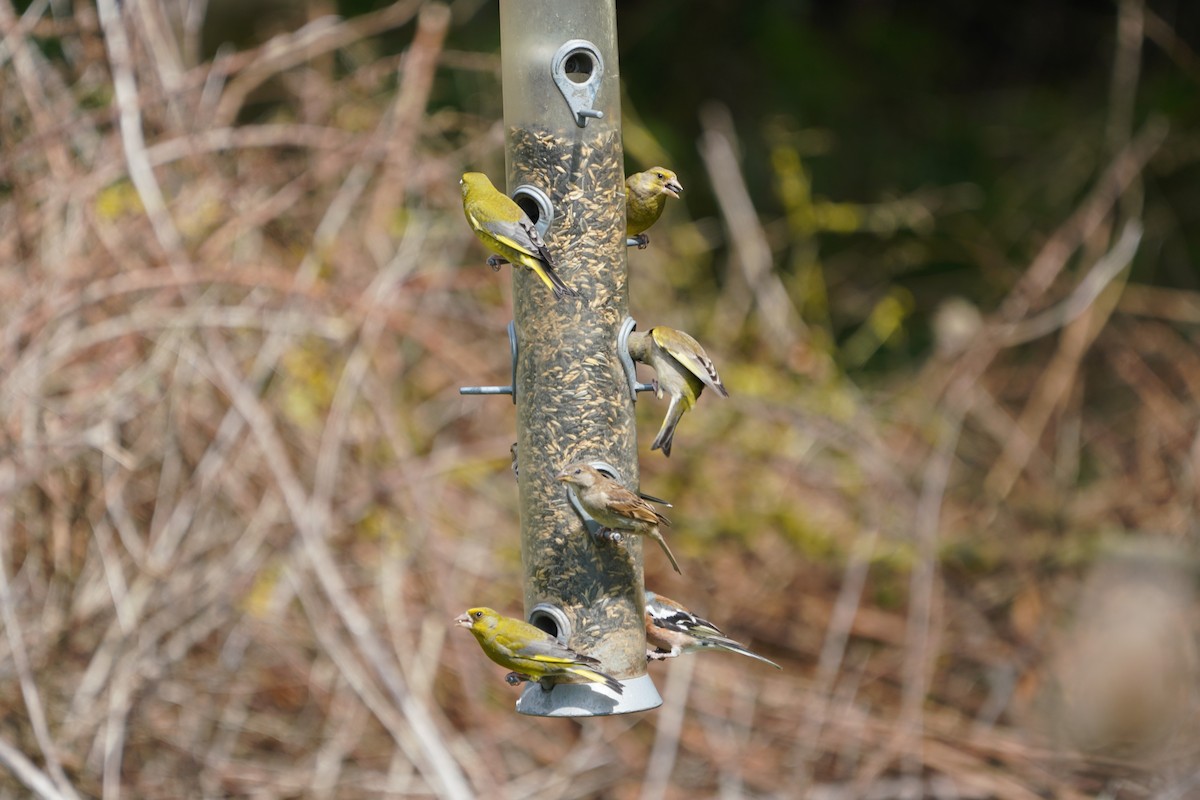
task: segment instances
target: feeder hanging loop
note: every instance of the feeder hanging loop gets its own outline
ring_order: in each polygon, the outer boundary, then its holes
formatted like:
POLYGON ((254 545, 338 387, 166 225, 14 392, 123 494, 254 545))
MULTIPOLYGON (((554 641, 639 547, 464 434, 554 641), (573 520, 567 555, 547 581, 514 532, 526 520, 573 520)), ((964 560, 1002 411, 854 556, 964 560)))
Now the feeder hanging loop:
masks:
POLYGON ((597 47, 589 41, 576 39, 565 42, 554 55, 551 66, 551 72, 554 82, 562 93, 578 126, 585 127, 591 118, 603 119, 603 112, 595 108, 597 95, 604 72, 603 60, 597 47), (578 83, 572 76, 584 76, 578 83))

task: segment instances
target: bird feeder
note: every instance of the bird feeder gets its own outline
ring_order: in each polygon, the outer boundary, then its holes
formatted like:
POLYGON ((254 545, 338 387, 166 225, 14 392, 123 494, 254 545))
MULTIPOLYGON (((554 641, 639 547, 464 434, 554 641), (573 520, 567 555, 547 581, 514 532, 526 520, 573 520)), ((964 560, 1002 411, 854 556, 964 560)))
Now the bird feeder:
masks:
POLYGON ((514 269, 514 364, 512 389, 517 407, 519 478, 525 613, 530 622, 556 636, 574 650, 601 660, 604 671, 622 681, 622 696, 595 684, 527 685, 516 706, 520 713, 545 716, 587 716, 644 710, 661 705, 661 699, 646 671, 641 537, 627 536, 617 543, 592 536, 555 474, 574 461, 603 462, 628 488, 638 489, 637 445, 633 398, 617 344, 628 314, 624 181, 614 0, 499 0, 507 178, 510 193, 538 227, 565 281, 582 296, 556 299, 530 271, 514 269))

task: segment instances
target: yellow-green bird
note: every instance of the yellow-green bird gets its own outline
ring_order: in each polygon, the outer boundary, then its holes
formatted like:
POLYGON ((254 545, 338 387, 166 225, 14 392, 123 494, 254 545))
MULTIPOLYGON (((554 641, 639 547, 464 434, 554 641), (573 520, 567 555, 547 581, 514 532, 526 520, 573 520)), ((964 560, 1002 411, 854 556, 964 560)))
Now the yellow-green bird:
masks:
POLYGON ((495 188, 487 176, 477 172, 466 172, 461 179, 464 214, 475 235, 494 254, 487 263, 495 269, 505 262, 521 265, 531 270, 560 298, 564 296, 579 296, 578 292, 567 285, 557 273, 552 257, 537 231, 535 225, 515 201, 495 188))
POLYGON ((645 332, 631 332, 628 338, 628 350, 630 357, 653 368, 656 374, 655 387, 656 396, 661 400, 665 392, 670 398, 667 414, 650 449, 660 449, 669 458, 676 427, 685 412, 694 407, 704 387, 707 386, 727 398, 728 392, 723 385, 714 365, 701 345, 687 333, 664 326, 656 326, 645 332))
POLYGON ((667 168, 656 166, 648 170, 627 176, 625 184, 626 188, 627 236, 636 238, 639 249, 645 249, 649 243, 649 238, 644 232, 660 219, 668 197, 678 198, 683 188, 675 173, 667 168))
POLYGON ((640 496, 585 462, 577 462, 567 466, 556 475, 556 480, 567 483, 588 515, 607 531, 624 531, 653 539, 658 542, 676 572, 682 574, 677 561, 659 530, 659 525, 670 526, 670 521, 640 496))
POLYGON ((543 689, 556 682, 571 682, 572 677, 603 684, 619 695, 623 693, 623 688, 617 680, 598 669, 601 664, 597 659, 577 653, 563 645, 550 634, 523 620, 506 617, 488 607, 475 607, 456 618, 454 622, 472 633, 487 656, 496 663, 511 670, 506 679, 512 686, 524 680, 543 681, 543 689))

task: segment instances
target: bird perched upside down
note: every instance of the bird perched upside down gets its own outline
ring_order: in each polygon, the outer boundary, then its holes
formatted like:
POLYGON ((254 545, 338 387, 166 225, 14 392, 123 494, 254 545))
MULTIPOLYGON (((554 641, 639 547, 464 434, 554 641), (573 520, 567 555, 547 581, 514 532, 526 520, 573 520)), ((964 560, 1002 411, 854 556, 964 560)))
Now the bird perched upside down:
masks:
POLYGON ((751 651, 743 645, 729 638, 712 623, 699 617, 677 602, 648 590, 645 593, 645 616, 648 660, 661 660, 706 649, 721 649, 747 656, 781 669, 779 665, 751 651))
POLYGON ((496 663, 513 671, 505 678, 512 686, 526 680, 540 681, 544 689, 549 689, 554 682, 573 682, 572 677, 603 684, 618 694, 623 694, 623 688, 617 680, 598 669, 601 664, 597 659, 577 653, 561 644, 556 638, 528 622, 503 616, 488 607, 476 607, 454 619, 456 625, 466 628, 472 633, 487 656, 496 663))
POLYGON ((654 539, 664 551, 676 572, 682 574, 678 564, 659 529, 659 525, 670 525, 670 521, 636 493, 631 491, 585 462, 577 462, 567 466, 556 476, 557 480, 568 484, 583 508, 603 529, 610 531, 625 531, 654 539))
POLYGON ((649 237, 643 233, 661 217, 668 197, 678 198, 683 188, 674 172, 663 167, 652 167, 651 169, 628 176, 625 183, 626 191, 627 236, 636 238, 638 249, 645 249, 649 243, 649 237))
POLYGON ((699 343, 687 333, 669 327, 657 326, 644 333, 635 331, 628 335, 628 351, 631 358, 655 369, 655 393, 660 400, 665 392, 670 398, 668 409, 661 427, 650 449, 661 449, 665 456, 670 456, 675 430, 684 413, 694 407, 704 387, 708 386, 725 397, 729 396, 712 361, 699 343))
POLYGON ((494 255, 487 260, 494 270, 504 263, 518 264, 533 271, 546 286, 552 290, 556 297, 579 296, 578 292, 567 285, 557 273, 551 256, 532 221, 515 201, 495 188, 487 176, 477 172, 467 172, 461 177, 461 181, 464 214, 473 232, 494 255))

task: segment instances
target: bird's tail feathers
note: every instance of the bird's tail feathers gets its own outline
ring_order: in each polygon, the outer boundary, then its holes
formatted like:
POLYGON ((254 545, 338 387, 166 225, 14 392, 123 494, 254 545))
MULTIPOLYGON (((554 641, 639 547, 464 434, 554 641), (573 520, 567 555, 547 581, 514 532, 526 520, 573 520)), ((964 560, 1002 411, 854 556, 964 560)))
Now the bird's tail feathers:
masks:
POLYGON ((780 665, 750 650, 743 645, 734 640, 723 637, 707 637, 704 642, 710 646, 720 648, 755 659, 770 665, 778 669, 783 669, 780 665))
POLYGON ((665 456, 670 456, 675 430, 683 415, 683 411, 677 399, 672 399, 661 427, 651 446, 651 450, 661 449, 665 456))
POLYGON ((565 296, 579 297, 581 293, 567 285, 554 268, 547 265, 543 269, 539 274, 552 290, 557 298, 561 298, 565 296))
POLYGON ((571 673, 595 683, 602 683, 619 695, 623 694, 623 687, 616 679, 602 672, 584 667, 571 667, 567 669, 571 673))
POLYGON ((668 558, 674 569, 678 574, 683 575, 677 561, 661 533, 657 531, 657 535, 654 537, 661 547, 668 558))
POLYGON ((672 440, 675 429, 664 426, 659 432, 651 446, 651 450, 661 450, 666 457, 670 456, 672 440))

